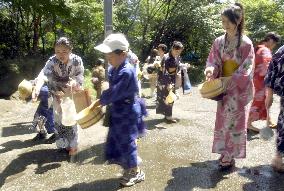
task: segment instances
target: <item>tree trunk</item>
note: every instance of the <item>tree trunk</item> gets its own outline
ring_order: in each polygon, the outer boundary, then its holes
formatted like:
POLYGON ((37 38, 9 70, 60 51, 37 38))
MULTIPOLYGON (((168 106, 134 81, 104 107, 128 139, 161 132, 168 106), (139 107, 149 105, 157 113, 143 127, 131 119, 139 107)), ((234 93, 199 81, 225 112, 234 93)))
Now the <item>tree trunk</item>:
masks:
POLYGON ((42 27, 42 22, 40 22, 39 25, 40 29, 39 32, 41 40, 42 46, 42 54, 44 57, 45 53, 45 38, 44 29, 42 27))
POLYGON ((57 36, 56 23, 56 15, 53 15, 53 28, 54 38, 54 42, 58 41, 57 40, 57 36))
POLYGON ((38 52, 39 42, 39 28, 41 20, 41 16, 40 15, 36 15, 36 12, 33 17, 34 17, 33 20, 33 45, 32 49, 33 53, 37 53, 38 52))

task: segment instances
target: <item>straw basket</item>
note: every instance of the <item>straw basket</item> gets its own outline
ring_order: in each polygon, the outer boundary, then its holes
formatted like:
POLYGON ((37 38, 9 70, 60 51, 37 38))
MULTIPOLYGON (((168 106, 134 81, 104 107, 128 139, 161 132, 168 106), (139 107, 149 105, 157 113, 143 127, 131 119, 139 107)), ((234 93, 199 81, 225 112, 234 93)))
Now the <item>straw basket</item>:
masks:
POLYGON ((218 101, 218 100, 222 99, 223 96, 226 90, 230 77, 222 77, 213 80, 207 81, 199 85, 198 88, 202 97, 205 98, 214 100, 218 101))
POLYGON ((28 98, 32 93, 32 89, 33 87, 31 82, 24 79, 18 86, 19 95, 20 99, 24 100, 28 98))
POLYGON ((97 107, 93 107, 89 106, 78 113, 76 119, 81 128, 84 129, 88 128, 95 124, 102 118, 104 114, 101 106, 97 107))

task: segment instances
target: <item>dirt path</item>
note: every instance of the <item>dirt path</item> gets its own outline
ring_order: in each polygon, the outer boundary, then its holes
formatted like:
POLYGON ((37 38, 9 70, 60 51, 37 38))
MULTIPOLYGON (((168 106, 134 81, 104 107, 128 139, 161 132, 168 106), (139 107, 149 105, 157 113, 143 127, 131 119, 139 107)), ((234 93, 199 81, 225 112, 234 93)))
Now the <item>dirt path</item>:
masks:
MULTIPOLYGON (((139 141, 139 153, 143 160, 142 168, 146 173, 146 181, 131 188, 125 188, 121 190, 174 190, 247 190, 251 191, 262 190, 284 190, 283 176, 273 172, 270 166, 270 162, 275 149, 274 140, 266 141, 261 140, 258 135, 248 135, 248 141, 247 158, 243 160, 237 160, 237 168, 231 173, 221 173, 217 170, 216 163, 217 155, 211 153, 212 140, 216 106, 216 102, 200 98, 197 88, 193 88, 193 95, 181 96, 174 106, 174 116, 180 119, 179 123, 172 125, 164 123, 161 116, 155 114, 155 107, 153 98, 147 100, 149 115, 146 119, 148 126, 147 136, 139 141)), ((79 142, 80 152, 69 163, 65 153, 58 153, 55 144, 45 144, 31 140, 35 135, 29 128, 37 105, 32 103, 25 104, 19 101, 0 100, 0 131, 1 135, 0 144, 0 189, 5 191, 28 190, 96 190, 100 191, 119 190, 118 180, 120 168, 114 165, 106 165, 103 159, 103 150, 105 137, 108 129, 98 124, 86 130, 79 129, 79 142)), ((275 121, 279 111, 279 99, 277 98, 273 104, 272 117, 275 121)), ((256 124, 260 127, 265 123, 260 122, 256 124)))

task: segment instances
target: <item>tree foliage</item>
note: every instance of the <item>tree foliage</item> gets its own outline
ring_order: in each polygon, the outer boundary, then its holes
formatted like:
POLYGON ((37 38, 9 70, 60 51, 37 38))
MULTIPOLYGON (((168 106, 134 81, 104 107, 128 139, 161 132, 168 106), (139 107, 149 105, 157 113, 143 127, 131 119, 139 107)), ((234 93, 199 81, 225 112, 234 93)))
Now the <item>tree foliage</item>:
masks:
MULTIPOLYGON (((91 66, 100 54, 94 51, 93 47, 102 41, 104 37, 104 25, 103 0, 0 0, 0 67, 1 71, 6 71, 10 68, 7 59, 16 59, 24 57, 30 57, 35 58, 41 55, 44 57, 52 55, 55 40, 60 36, 66 36, 70 37, 74 45, 74 51, 83 57, 86 67, 91 66)), ((220 16, 220 11, 225 5, 216 0, 200 0, 196 1, 180 0, 115 0, 113 7, 113 21, 114 31, 125 33, 130 41, 131 48, 139 57, 142 63, 148 55, 151 49, 156 47, 160 43, 165 43, 170 47, 173 40, 179 40, 186 46, 182 56, 186 59, 192 54, 199 58, 198 61, 193 63, 202 68, 206 60, 214 38, 215 38, 224 32, 221 25, 220 16)), ((284 37, 284 4, 283 0, 241 0, 246 10, 246 18, 247 24, 246 32, 255 43, 260 40, 267 31, 274 31, 284 37)), ((16 63, 17 71, 22 72, 25 68, 16 63)))
POLYGON ((256 1, 252 0, 242 0, 242 2, 245 6, 246 10, 247 30, 247 32, 251 38, 255 43, 263 39, 264 35, 268 32, 274 31, 281 35, 283 38, 284 36, 284 1, 282 0, 260 0, 256 1))

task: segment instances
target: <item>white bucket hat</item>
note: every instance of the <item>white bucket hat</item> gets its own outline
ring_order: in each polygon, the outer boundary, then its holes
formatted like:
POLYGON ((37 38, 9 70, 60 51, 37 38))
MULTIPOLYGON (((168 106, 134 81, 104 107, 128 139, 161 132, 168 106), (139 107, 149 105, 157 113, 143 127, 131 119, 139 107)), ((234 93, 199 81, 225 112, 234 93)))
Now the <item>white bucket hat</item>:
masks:
POLYGON ((129 43, 126 38, 123 34, 115 33, 117 34, 111 34, 108 36, 106 38, 103 42, 103 43, 95 47, 95 49, 101 51, 99 52, 107 53, 114 52, 112 51, 119 50, 128 51, 129 49, 129 43))

